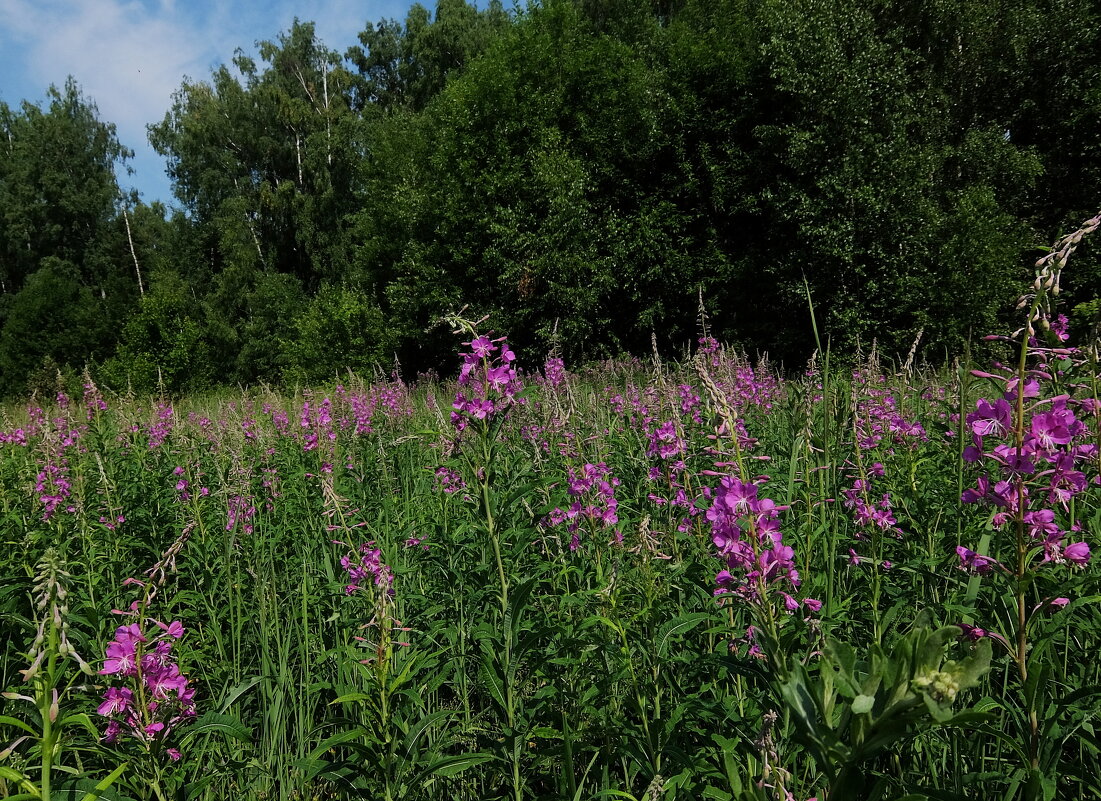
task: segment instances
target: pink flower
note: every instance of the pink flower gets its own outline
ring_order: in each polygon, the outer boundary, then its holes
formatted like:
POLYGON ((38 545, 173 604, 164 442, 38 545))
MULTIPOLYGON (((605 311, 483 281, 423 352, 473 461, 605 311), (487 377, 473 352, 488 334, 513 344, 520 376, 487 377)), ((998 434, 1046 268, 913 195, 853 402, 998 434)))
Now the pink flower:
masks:
POLYGON ((1070 545, 1063 549, 1063 556, 1066 560, 1078 565, 1083 566, 1089 562, 1090 556, 1090 550, 1088 545, 1083 542, 1078 542, 1070 545))
POLYGON ((961 623, 957 626, 961 629, 961 636, 967 640, 976 641, 987 636, 987 632, 983 629, 969 624, 961 623))
POLYGON ((104 694, 104 700, 97 709, 97 714, 104 716, 109 716, 123 713, 132 706, 133 695, 131 690, 127 688, 123 688, 109 687, 104 694))
POLYGON ((132 674, 136 668, 135 653, 135 647, 133 642, 124 642, 112 641, 107 645, 104 667, 99 671, 99 675, 107 675, 117 673, 128 675, 132 674))
POLYGON ((162 626, 169 636, 177 640, 183 637, 184 633, 184 628, 181 622, 177 621, 174 621, 165 627, 162 626))
POLYGON ((986 574, 992 572, 995 567, 1000 567, 1000 564, 995 560, 989 557, 983 556, 962 546, 957 546, 956 551, 959 557, 961 569, 980 574, 986 574))

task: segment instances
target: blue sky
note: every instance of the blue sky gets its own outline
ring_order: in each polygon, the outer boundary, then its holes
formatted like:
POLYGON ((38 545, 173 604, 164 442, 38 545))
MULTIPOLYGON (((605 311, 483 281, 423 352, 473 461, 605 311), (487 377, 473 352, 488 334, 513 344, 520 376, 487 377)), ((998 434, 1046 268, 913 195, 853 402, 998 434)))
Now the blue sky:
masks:
MULTIPOLYGON (((173 202, 163 160, 147 144, 145 125, 162 120, 183 77, 205 81, 215 65, 230 61, 238 46, 254 54, 256 41, 273 39, 288 28, 295 17, 316 23, 317 34, 326 45, 341 52, 357 41, 357 34, 368 24, 387 17, 403 20, 412 0, 326 0, 312 3, 280 0, 264 3, 235 0, 0 0, 0 100, 16 107, 23 99, 42 104, 48 85, 62 86, 71 74, 98 107, 101 120, 116 123, 119 140, 137 153, 130 163, 135 175, 119 175, 120 184, 137 188, 146 201, 173 202)), ((423 2, 432 10, 435 2, 423 2)))

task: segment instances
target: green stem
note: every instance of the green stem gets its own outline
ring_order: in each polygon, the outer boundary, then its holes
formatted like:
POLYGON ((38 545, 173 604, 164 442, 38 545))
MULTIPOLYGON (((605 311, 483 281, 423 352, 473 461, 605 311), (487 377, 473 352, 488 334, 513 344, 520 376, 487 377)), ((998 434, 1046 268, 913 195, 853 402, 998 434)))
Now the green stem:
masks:
MULTIPOLYGON (((1027 583, 1028 559, 1028 542, 1026 525, 1024 520, 1026 499, 1023 476, 1016 479, 1016 509, 1014 513, 1014 523, 1017 556, 1014 577, 1014 591, 1017 615, 1016 650, 1014 656, 1022 687, 1027 687, 1028 673, 1027 603, 1025 596, 1027 583)), ((1017 380, 1014 414, 1014 434, 1016 459, 1022 459, 1025 434, 1025 384, 1031 323, 1040 305, 1043 294, 1038 292, 1029 309, 1021 345, 1016 374, 1017 380)), ((1028 755, 1030 768, 1037 769, 1039 762, 1039 733, 1038 718, 1034 702, 1029 705, 1028 755)))

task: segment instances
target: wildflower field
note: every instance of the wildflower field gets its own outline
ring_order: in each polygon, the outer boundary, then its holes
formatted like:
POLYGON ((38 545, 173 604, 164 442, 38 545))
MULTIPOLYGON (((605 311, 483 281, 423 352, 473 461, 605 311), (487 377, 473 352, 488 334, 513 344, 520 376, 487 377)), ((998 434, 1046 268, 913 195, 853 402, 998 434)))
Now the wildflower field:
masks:
POLYGON ((458 381, 359 379, 289 395, 260 388, 203 399, 107 397, 90 381, 82 397, 42 399, 9 411, 0 424, 0 677, 0 796, 16 799, 762 799, 1086 799, 1100 796, 1101 586, 1090 558, 1101 529, 1101 408, 1096 349, 1070 346, 1053 302, 1059 271, 1077 240, 1064 240, 1046 257, 1019 313, 1022 329, 995 339, 1004 361, 934 371, 866 356, 841 368, 824 347, 804 372, 786 375, 724 348, 706 333, 685 360, 611 361, 572 373, 553 354, 540 369, 521 370, 506 340, 459 321, 458 381))

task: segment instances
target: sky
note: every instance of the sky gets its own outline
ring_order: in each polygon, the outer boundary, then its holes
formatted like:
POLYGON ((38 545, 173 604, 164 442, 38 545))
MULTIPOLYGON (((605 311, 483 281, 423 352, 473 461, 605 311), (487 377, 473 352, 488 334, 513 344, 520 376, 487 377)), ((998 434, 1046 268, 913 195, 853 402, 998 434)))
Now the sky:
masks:
POLYGON ((0 100, 15 108, 24 100, 43 105, 49 85, 63 86, 68 75, 74 76, 85 96, 97 104, 100 120, 116 124, 119 142, 136 152, 129 164, 134 175, 118 174, 121 187, 138 189, 146 203, 158 200, 172 206, 171 188, 163 160, 148 144, 145 125, 162 120, 185 76, 194 81, 207 80, 213 68, 231 60, 237 47, 254 56, 256 41, 272 40, 289 28, 294 18, 315 23, 317 36, 329 47, 343 53, 366 25, 387 17, 403 20, 413 0, 343 0, 246 2, 242 0, 0 0, 0 100))

